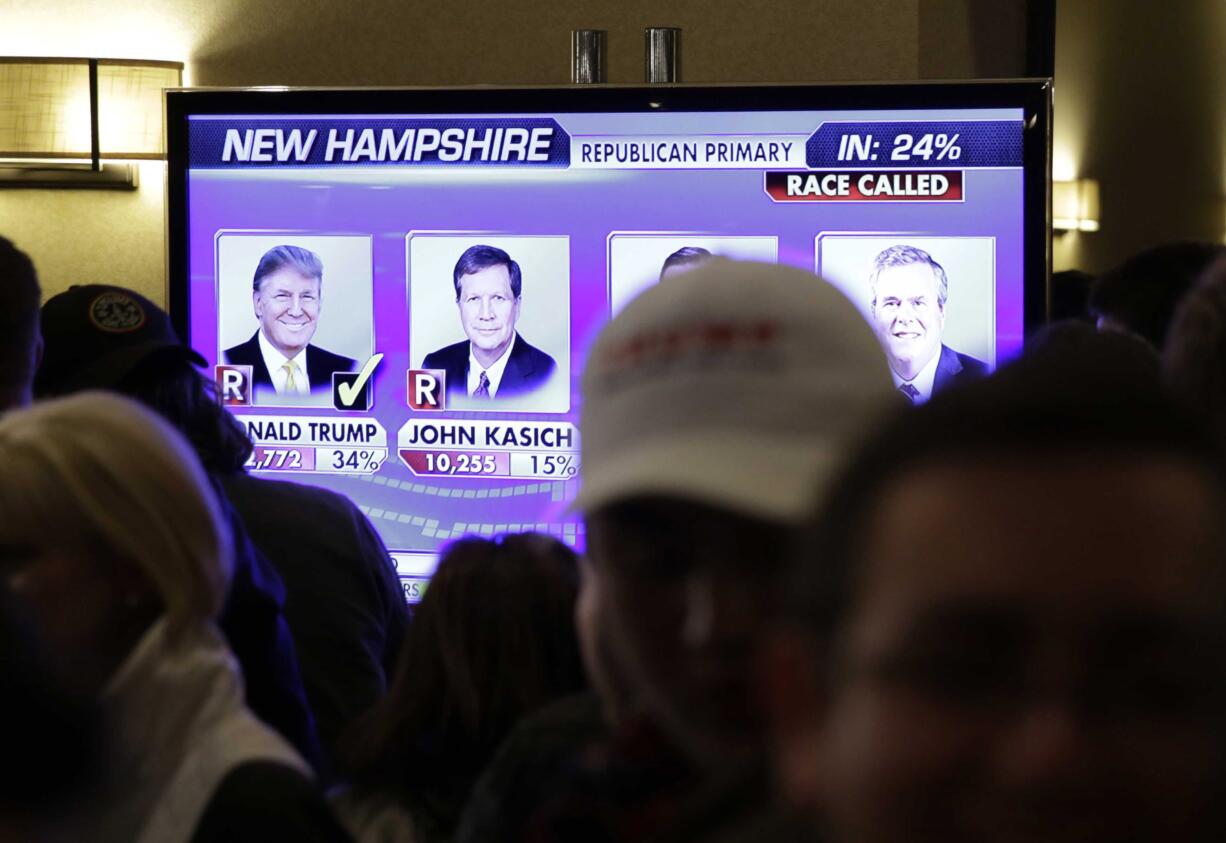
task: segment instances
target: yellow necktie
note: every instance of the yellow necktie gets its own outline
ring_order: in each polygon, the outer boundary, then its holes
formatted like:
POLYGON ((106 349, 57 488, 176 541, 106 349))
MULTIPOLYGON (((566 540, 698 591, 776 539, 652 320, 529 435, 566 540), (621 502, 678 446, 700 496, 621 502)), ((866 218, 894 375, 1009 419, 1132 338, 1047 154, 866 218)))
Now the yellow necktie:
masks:
POLYGON ((295 394, 299 391, 295 376, 298 371, 298 367, 295 361, 291 360, 284 362, 282 369, 286 372, 285 393, 295 394))

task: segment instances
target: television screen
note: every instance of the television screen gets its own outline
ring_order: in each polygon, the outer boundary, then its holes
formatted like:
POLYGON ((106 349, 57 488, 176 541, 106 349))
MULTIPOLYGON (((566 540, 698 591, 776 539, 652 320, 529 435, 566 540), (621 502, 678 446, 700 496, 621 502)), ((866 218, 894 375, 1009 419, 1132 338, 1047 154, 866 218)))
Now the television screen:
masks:
POLYGON ((181 91, 168 94, 171 313, 189 343, 208 360, 222 398, 256 443, 249 469, 334 489, 353 498, 377 527, 397 561, 407 600, 418 598, 444 542, 463 535, 539 529, 581 549, 584 527, 567 506, 581 481, 578 385, 588 347, 603 324, 639 292, 716 256, 791 264, 815 271, 842 289, 877 330, 900 390, 916 401, 1017 354, 1027 327, 1043 319, 1047 270, 1048 85, 1044 82, 933 85, 317 91, 181 91))

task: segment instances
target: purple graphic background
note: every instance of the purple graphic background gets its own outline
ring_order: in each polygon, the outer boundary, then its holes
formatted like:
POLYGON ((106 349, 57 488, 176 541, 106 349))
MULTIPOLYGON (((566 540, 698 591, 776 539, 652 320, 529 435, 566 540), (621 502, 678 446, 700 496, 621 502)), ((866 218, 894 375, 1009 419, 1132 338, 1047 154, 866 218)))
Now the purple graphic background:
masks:
MULTIPOLYGON (((330 234, 370 234, 373 238, 376 327, 375 350, 386 355, 375 375, 373 414, 388 432, 389 457, 375 476, 282 473, 278 476, 317 484, 349 495, 366 511, 392 550, 433 551, 448 539, 464 534, 542 528, 577 546, 584 544, 581 523, 565 510, 577 487, 577 480, 557 481, 415 477, 395 455, 397 431, 414 415, 405 401, 409 341, 405 236, 410 230, 469 231, 570 236, 572 411, 564 417, 535 414, 481 414, 481 419, 579 420, 578 382, 589 345, 607 317, 606 242, 610 231, 684 231, 718 235, 776 235, 780 262, 812 270, 815 234, 825 231, 996 237, 996 347, 999 360, 1020 350, 1023 330, 1023 170, 1017 169, 966 170, 964 203, 773 203, 763 190, 763 170, 522 171, 492 170, 404 171, 390 167, 328 170, 298 167, 284 172, 271 167, 246 171, 194 170, 189 174, 190 342, 214 365, 218 360, 214 237, 220 229, 330 234)), ((1017 111, 985 111, 772 113, 768 114, 558 115, 558 122, 572 134, 812 132, 826 119, 1017 118, 1017 111)), ((263 415, 330 415, 329 410, 251 409, 263 415)), ((335 318, 339 302, 327 302, 320 319, 335 318)), ((525 296, 525 307, 549 307, 547 302, 525 296)), ((448 413, 448 418, 479 417, 473 414, 448 413)), ((524 277, 525 292, 532 290, 533 279, 524 277)), ((432 282, 450 286, 450 276, 432 282)), ((458 319, 454 310, 438 318, 458 319)))
MULTIPOLYGON (((405 131, 460 129, 472 131, 480 137, 482 132, 513 127, 528 129, 555 129, 548 146, 548 160, 541 161, 506 160, 504 155, 480 163, 487 167, 565 167, 569 165, 570 140, 553 119, 515 117, 488 119, 449 119, 435 118, 364 120, 352 118, 266 118, 235 118, 216 120, 198 120, 193 124, 189 167, 247 168, 264 166, 277 168, 310 166, 353 167, 379 166, 378 162, 362 159, 346 162, 339 151, 330 162, 327 156, 329 130, 335 131, 339 138, 345 138, 348 131, 354 137, 364 130, 372 130, 378 139, 383 129, 389 130, 398 138, 405 131), (223 160, 227 130, 236 130, 241 137, 245 132, 259 130, 284 130, 286 134, 297 128, 305 138, 312 129, 317 133, 306 159, 300 163, 288 151, 284 161, 275 161, 280 152, 271 153, 275 163, 251 163, 238 159, 227 162, 223 160)), ((421 160, 402 160, 398 166, 465 167, 477 162, 451 161, 443 159, 437 149, 425 154, 421 160)))

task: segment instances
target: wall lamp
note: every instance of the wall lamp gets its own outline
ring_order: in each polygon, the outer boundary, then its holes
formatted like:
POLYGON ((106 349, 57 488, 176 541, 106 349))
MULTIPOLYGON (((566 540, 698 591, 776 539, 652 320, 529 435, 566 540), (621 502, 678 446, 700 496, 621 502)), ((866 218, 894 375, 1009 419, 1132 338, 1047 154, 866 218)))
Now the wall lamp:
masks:
POLYGON ((165 159, 163 89, 181 86, 183 64, 175 62, 113 59, 0 57, 0 187, 136 189, 138 171, 131 163, 104 163, 104 160, 165 159))
POLYGON ((1055 232, 1081 231, 1090 232, 1099 230, 1099 218, 1100 210, 1098 181, 1090 179, 1082 179, 1071 181, 1052 181, 1052 227, 1055 232))

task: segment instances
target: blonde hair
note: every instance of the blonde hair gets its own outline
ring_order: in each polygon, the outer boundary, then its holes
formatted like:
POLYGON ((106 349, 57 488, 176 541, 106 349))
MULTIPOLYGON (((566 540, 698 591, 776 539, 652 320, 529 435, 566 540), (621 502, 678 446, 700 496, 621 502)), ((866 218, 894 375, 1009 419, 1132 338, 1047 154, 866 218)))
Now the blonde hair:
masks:
POLYGON ((0 540, 15 545, 91 557, 109 557, 129 562, 144 572, 161 596, 169 629, 174 634, 216 618, 225 599, 231 570, 230 534, 204 470, 187 442, 161 418, 133 401, 111 393, 85 392, 5 414, 0 424, 0 540))

